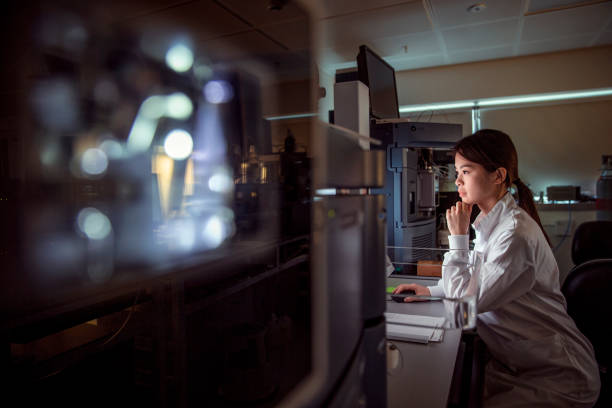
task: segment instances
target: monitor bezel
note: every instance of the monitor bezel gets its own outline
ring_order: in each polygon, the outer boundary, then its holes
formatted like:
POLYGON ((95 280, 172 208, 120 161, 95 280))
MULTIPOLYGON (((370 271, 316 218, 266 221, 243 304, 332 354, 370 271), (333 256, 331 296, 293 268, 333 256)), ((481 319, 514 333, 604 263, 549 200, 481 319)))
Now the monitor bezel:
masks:
POLYGON ((357 57, 358 79, 368 87, 369 98, 370 102, 370 114, 371 118, 380 119, 384 119, 399 118, 399 105, 395 72, 394 68, 375 52, 372 49, 365 45, 360 45, 357 57), (393 84, 396 112, 396 116, 392 117, 385 117, 379 112, 374 110, 372 106, 372 90, 370 86, 370 80, 367 59, 367 53, 369 53, 375 58, 388 68, 390 69, 393 74, 393 84))

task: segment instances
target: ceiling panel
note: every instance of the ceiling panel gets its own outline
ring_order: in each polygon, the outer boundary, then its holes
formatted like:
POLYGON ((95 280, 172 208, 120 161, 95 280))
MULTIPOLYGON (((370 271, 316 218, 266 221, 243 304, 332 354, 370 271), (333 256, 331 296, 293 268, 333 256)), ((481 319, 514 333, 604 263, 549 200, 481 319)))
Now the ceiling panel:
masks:
POLYGON ((304 50, 309 48, 311 39, 310 34, 309 22, 304 19, 266 26, 259 28, 268 35, 284 45, 291 50, 304 50))
POLYGON ((181 33, 189 33, 194 42, 199 42, 222 36, 243 32, 252 29, 252 28, 225 10, 221 7, 210 1, 199 1, 185 4, 158 12, 131 19, 129 23, 132 28, 141 31, 161 31, 181 33))
POLYGON ((436 21, 441 29, 457 26, 482 23, 494 20, 516 18, 520 17, 522 0, 490 0, 485 2, 481 2, 473 0, 431 0, 431 4, 436 17, 436 21), (487 5, 480 13, 472 13, 467 11, 468 7, 476 3, 483 3, 487 5))
POLYGON ((508 46, 495 47, 449 53, 449 62, 453 64, 462 63, 495 59, 507 57, 513 55, 513 46, 507 45, 508 46))
POLYGON ((268 7, 270 0, 216 0, 237 14, 250 23, 257 27, 270 24, 276 24, 305 17, 305 11, 294 2, 289 2, 283 6, 281 10, 270 10, 268 7))
POLYGON ((528 12, 534 12, 553 9, 563 7, 574 6, 578 6, 586 4, 593 1, 587 0, 529 0, 528 12))
POLYGON ((388 37, 418 32, 430 31, 431 27, 421 3, 404 3, 397 6, 383 8, 366 13, 359 13, 341 17, 325 19, 321 21, 321 27, 324 33, 326 40, 332 46, 345 43, 359 43, 368 42, 379 38, 388 37))
POLYGON ((286 51, 277 44, 258 32, 253 31, 243 33, 234 35, 230 37, 225 37, 204 42, 200 48, 206 51, 207 55, 214 60, 233 60, 255 56, 264 56, 281 54, 286 51))
POLYGON ((422 55, 429 55, 441 53, 439 43, 435 34, 432 30, 428 32, 416 33, 401 36, 382 38, 371 41, 371 45, 383 56, 399 56, 414 57, 422 55))
POLYGON ((519 21, 518 19, 513 19, 484 24, 467 26, 442 31, 446 46, 449 53, 465 50, 494 47, 512 44, 515 40, 519 21))
POLYGON ((404 70, 415 69, 429 67, 444 65, 445 63, 444 58, 442 54, 435 55, 421 56, 417 58, 390 58, 386 59, 393 67, 396 72, 404 70))
POLYGON ((135 0, 131 1, 117 0, 105 0, 107 1, 92 2, 88 5, 95 16, 108 24, 124 21, 136 17, 152 13, 158 12, 184 2, 180 0, 135 0))
POLYGON ((519 54, 523 55, 528 54, 551 52, 587 47, 592 38, 591 34, 577 36, 560 38, 556 39, 531 42, 523 42, 519 45, 518 50, 519 54))
POLYGON ((612 3, 609 2, 583 7, 552 12, 528 16, 525 19, 522 35, 522 41, 531 41, 549 39, 566 36, 571 36, 588 33, 594 33, 600 30, 607 24, 609 19, 612 15, 612 3))
POLYGON ((275 74, 272 79, 277 81, 298 80, 306 79, 310 77, 312 64, 311 56, 308 51, 303 51, 299 52, 283 52, 282 54, 268 55, 268 60, 274 61, 273 66, 275 74))
POLYGON ((380 0, 376 1, 368 0, 324 0, 324 6, 323 17, 326 18, 328 17, 339 16, 361 12, 366 12, 370 10, 383 8, 385 7, 394 6, 400 3, 417 3, 420 5, 421 1, 419 0, 406 1, 398 0, 380 0))

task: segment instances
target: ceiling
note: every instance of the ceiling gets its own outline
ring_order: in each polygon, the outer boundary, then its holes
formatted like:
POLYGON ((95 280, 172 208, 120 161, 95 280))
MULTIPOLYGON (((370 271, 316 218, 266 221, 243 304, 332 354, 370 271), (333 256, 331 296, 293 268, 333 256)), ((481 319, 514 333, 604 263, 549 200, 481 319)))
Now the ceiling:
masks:
POLYGON ((359 44, 367 44, 389 62, 397 71, 411 69, 511 57, 612 44, 612 1, 542 0, 433 0, 411 1, 383 0, 374 1, 360 0, 328 0, 328 7, 321 22, 326 44, 322 51, 321 60, 323 67, 330 72, 336 69, 354 66, 359 44), (481 5, 481 12, 469 12, 468 8, 475 4, 481 5))
POLYGON ((309 8, 317 11, 316 21, 323 40, 319 57, 319 67, 331 74, 337 69, 354 66, 359 45, 366 44, 391 64, 397 71, 543 53, 612 44, 612 1, 539 0, 300 0, 135 0, 130 2, 108 0, 89 4, 103 23, 127 25, 146 35, 169 38, 179 34, 190 39, 197 55, 205 55, 213 59, 240 59, 244 54, 264 56, 289 78, 294 71, 296 78, 308 72, 297 68, 306 60, 311 36, 307 15, 299 8, 298 3, 315 4, 309 8), (469 12, 467 8, 477 3, 481 12, 469 12), (270 4, 282 3, 280 10, 270 10, 270 4))

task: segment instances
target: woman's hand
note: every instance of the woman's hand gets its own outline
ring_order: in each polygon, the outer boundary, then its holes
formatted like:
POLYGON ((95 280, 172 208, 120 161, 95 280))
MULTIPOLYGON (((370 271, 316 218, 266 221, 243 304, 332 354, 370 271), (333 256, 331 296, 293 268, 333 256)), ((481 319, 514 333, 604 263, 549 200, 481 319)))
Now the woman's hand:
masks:
MULTIPOLYGON (((402 292, 406 290, 413 290, 417 296, 431 296, 430 290, 426 287, 421 285, 415 284, 401 284, 397 286, 393 292, 393 294, 397 294, 402 292)), ((424 301, 428 299, 422 299, 410 297, 404 298, 404 302, 424 301)))
POLYGON ((468 204, 458 201, 456 204, 446 211, 446 217, 448 228, 452 236, 453 235, 465 235, 469 233, 470 218, 472 210, 472 204, 468 204))

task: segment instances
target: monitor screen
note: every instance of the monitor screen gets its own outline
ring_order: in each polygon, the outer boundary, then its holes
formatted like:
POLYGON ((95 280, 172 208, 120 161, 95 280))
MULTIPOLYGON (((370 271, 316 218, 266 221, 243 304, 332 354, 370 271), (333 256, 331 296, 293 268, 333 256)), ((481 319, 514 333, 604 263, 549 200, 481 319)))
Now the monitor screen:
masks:
POLYGON ((386 62, 379 56, 366 46, 362 45, 359 49, 357 60, 359 80, 368 86, 370 98, 370 112, 372 117, 379 119, 399 118, 399 115, 395 75, 393 67, 386 62))

